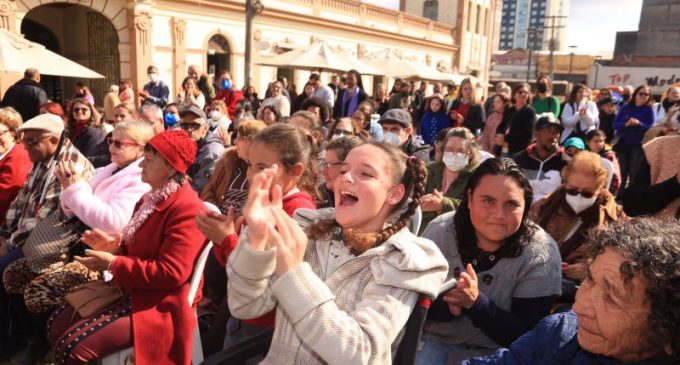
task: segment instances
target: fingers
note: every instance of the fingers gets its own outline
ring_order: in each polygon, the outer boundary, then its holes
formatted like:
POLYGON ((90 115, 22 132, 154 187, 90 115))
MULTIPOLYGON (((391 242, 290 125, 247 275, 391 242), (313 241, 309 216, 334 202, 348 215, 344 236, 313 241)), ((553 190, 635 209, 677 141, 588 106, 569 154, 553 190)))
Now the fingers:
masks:
POLYGON ((471 264, 468 263, 466 270, 471 279, 475 281, 478 281, 476 273, 474 269, 471 264))
POLYGON ((281 208, 282 206, 282 189, 280 185, 276 184, 277 185, 274 185, 271 191, 271 203, 275 206, 281 208))
POLYGON ((229 207, 227 213, 226 217, 226 221, 230 222, 234 222, 235 212, 235 211, 234 207, 229 207))

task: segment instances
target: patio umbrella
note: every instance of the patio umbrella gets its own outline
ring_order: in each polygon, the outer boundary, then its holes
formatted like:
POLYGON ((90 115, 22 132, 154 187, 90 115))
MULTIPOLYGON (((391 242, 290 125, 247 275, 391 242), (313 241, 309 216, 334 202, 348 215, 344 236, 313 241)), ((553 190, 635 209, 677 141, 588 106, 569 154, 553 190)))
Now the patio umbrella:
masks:
POLYGON ((21 36, 13 33, 4 29, 0 29, 0 71, 9 72, 17 72, 22 73, 28 68, 35 68, 42 74, 82 78, 105 78, 104 76, 47 49, 42 45, 27 40, 21 36))
POLYGON ((319 41, 307 47, 286 52, 268 59, 256 63, 260 65, 278 67, 288 67, 300 69, 337 71, 347 71, 354 69, 363 74, 382 75, 381 71, 362 62, 358 59, 350 55, 332 49, 329 45, 322 41, 319 41))
POLYGON ((449 75, 440 72, 432 69, 425 65, 421 64, 401 58, 396 55, 389 49, 375 55, 367 60, 366 63, 382 71, 382 74, 389 77, 395 77, 411 79, 418 79, 436 81, 441 81, 450 80, 449 75))

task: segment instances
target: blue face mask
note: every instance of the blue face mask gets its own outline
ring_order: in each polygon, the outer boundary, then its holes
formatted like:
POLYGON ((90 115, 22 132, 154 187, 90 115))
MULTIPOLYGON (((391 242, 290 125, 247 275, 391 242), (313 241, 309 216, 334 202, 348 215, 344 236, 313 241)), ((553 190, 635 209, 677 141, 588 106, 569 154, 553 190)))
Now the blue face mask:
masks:
POLYGON ((221 80, 221 81, 220 85, 223 90, 227 90, 231 88, 232 85, 230 80, 228 80, 224 79, 226 80, 221 80))
POLYGON ((166 127, 171 128, 177 123, 177 119, 175 115, 171 113, 166 113, 165 117, 164 118, 164 122, 166 126, 166 127))

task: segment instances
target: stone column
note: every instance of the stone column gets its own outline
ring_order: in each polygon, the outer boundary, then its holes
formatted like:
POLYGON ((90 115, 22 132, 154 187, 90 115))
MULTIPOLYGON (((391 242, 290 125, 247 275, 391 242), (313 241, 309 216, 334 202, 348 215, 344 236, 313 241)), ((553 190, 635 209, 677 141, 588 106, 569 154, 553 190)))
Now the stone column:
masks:
POLYGON ((18 31, 16 24, 16 5, 14 1, 2 0, 0 2, 0 28, 7 30, 11 32, 17 33, 18 31))
POLYGON ((152 33, 152 12, 149 6, 143 4, 140 4, 128 9, 128 28, 130 32, 130 58, 131 80, 136 90, 141 91, 144 85, 147 81, 146 72, 147 67, 152 64, 152 59, 151 55, 152 47, 151 41, 152 33))
POLYGON ((182 81, 186 74, 186 71, 188 66, 186 60, 186 20, 174 16, 171 21, 172 32, 173 50, 172 56, 173 58, 173 85, 179 85, 182 81))

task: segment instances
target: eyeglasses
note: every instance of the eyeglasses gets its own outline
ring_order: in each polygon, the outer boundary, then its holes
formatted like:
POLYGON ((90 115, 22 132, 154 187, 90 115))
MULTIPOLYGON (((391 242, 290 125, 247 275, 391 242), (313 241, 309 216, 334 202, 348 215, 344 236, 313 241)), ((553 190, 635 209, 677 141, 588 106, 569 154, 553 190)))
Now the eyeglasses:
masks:
POLYGON ((7 133, 11 132, 11 130, 5 130, 1 132, 0 131, 0 136, 2 136, 6 134, 7 133))
POLYGON ((591 198, 597 193, 590 191, 579 191, 576 189, 572 189, 568 188, 565 190, 567 195, 576 196, 580 194, 583 197, 589 199, 587 198, 591 198))
POLYGON ((180 128, 188 132, 198 130, 202 125, 203 124, 189 123, 180 123, 180 128))
POLYGON ((349 136, 353 134, 353 133, 354 132, 345 130, 339 129, 335 129, 333 134, 337 136, 349 136))
POLYGON ((330 169, 333 167, 340 166, 344 163, 342 162, 333 162, 323 161, 323 165, 322 163, 323 169, 330 169))
POLYGON ((638 96, 646 96, 644 97, 651 95, 648 93, 644 92, 640 92, 639 91, 638 96))
POLYGON ((34 139, 22 139, 22 141, 21 141, 26 147, 27 148, 32 148, 42 141, 43 140, 49 137, 51 137, 51 135, 44 135, 34 139))
POLYGON ((140 145, 136 143, 131 141, 116 140, 110 137, 106 139, 109 146, 114 145, 116 149, 121 149, 127 146, 136 146, 140 145))
POLYGON ((73 113, 80 113, 84 114, 90 111, 88 108, 74 108, 72 109, 73 113))

